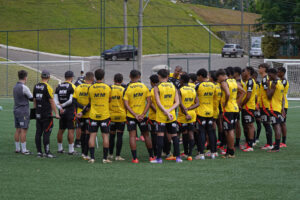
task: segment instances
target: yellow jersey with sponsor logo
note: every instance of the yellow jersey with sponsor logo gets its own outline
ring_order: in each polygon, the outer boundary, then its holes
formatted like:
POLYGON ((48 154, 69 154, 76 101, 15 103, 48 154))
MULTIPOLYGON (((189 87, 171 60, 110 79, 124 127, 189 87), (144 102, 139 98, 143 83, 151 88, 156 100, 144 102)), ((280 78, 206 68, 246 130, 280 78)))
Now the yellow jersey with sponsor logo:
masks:
POLYGON ((214 111, 214 97, 216 88, 214 83, 207 81, 208 82, 203 82, 201 83, 195 88, 198 95, 199 100, 198 115, 202 117, 213 117, 214 111))
POLYGON ((225 93, 226 92, 222 91, 222 95, 221 102, 223 112, 239 112, 239 108, 237 102, 237 96, 238 88, 237 83, 235 79, 228 79, 225 81, 228 85, 228 86, 230 94, 226 107, 223 107, 223 105, 225 102, 225 93))
MULTIPOLYGON (((138 114, 142 114, 143 113, 146 106, 146 99, 151 96, 149 90, 143 83, 139 82, 133 82, 135 83, 130 83, 125 90, 123 99, 127 101, 128 101, 129 105, 134 112, 134 113, 138 114)), ((128 110, 127 112, 127 116, 131 118, 135 118, 128 110)))
POLYGON ((194 83, 190 83, 189 81, 188 85, 193 88, 197 87, 196 86, 194 83))
POLYGON ((89 114, 90 119, 97 120, 104 120, 110 118, 109 106, 109 102, 111 95, 111 89, 107 84, 103 83, 96 83, 92 85, 91 85, 89 89, 89 97, 91 106, 90 111, 90 116, 89 114))
POLYGON ((289 88, 289 83, 285 78, 284 80, 283 78, 282 83, 284 87, 284 91, 285 103, 285 107, 283 107, 287 109, 288 108, 288 104, 287 95, 289 88))
POLYGON ((110 115, 110 117, 112 122, 125 122, 126 120, 126 110, 124 104, 123 98, 123 94, 125 89, 120 85, 112 85, 111 88, 111 101, 109 105, 110 115))
POLYGON ((222 92, 220 83, 216 83, 215 86, 216 89, 215 92, 213 100, 214 108, 214 112, 213 116, 216 120, 219 116, 220 111, 219 108, 222 95, 222 92))
MULTIPOLYGON (((270 108, 271 112, 275 112, 274 111, 281 113, 282 109, 282 102, 284 95, 284 87, 281 81, 282 80, 275 80, 274 83, 276 84, 276 88, 274 93, 270 102, 270 108)), ((273 81, 270 82, 270 88, 273 82, 273 81)))
MULTIPOLYGON (((194 88, 190 86, 184 86, 180 88, 180 92, 182 103, 184 107, 188 108, 193 105, 194 105, 196 97, 196 92, 194 88)), ((196 113, 195 109, 193 110, 189 110, 187 114, 191 116, 191 120, 187 120, 186 117, 187 116, 183 113, 181 108, 179 107, 178 117, 177 121, 180 123, 192 123, 196 121, 196 113)))
POLYGON ((255 83, 254 79, 251 78, 245 82, 242 83, 243 88, 246 92, 246 95, 244 96, 242 102, 246 98, 247 94, 247 92, 251 92, 251 94, 250 98, 247 103, 243 106, 243 109, 247 110, 252 109, 250 110, 255 110, 256 102, 255 103, 256 91, 256 81, 255 83))
MULTIPOLYGON (((84 106, 88 105, 89 101, 89 94, 88 96, 89 87, 92 85, 90 84, 83 83, 83 84, 77 86, 75 90, 73 98, 76 99, 78 103, 84 106)), ((82 118, 88 118, 89 116, 89 111, 82 116, 82 118)), ((77 109, 77 113, 79 113, 83 110, 82 109, 78 107, 77 109)))
MULTIPOLYGON (((156 113, 150 106, 148 117, 150 120, 156 120, 156 113)), ((154 93, 154 88, 152 88, 150 92, 151 96, 151 100, 155 108, 157 107, 154 93)))
POLYGON ((258 82, 256 82, 256 99, 257 97, 256 105, 259 109, 261 102, 260 98, 261 100, 260 95, 260 83, 258 82))
MULTIPOLYGON (((172 107, 175 101, 176 89, 173 83, 167 82, 162 82, 164 83, 160 83, 158 87, 159 94, 159 98, 162 105, 165 109, 168 109, 172 107)), ((157 110, 156 117, 156 121, 162 123, 169 123, 175 121, 176 121, 176 116, 175 109, 172 110, 171 113, 173 115, 173 119, 172 121, 168 119, 168 118, 161 109, 157 106, 156 108, 157 110)))
POLYGON ((266 77, 263 77, 260 87, 260 107, 264 109, 269 109, 270 107, 270 101, 267 96, 268 82, 268 78, 269 80, 268 76, 264 76, 266 77))

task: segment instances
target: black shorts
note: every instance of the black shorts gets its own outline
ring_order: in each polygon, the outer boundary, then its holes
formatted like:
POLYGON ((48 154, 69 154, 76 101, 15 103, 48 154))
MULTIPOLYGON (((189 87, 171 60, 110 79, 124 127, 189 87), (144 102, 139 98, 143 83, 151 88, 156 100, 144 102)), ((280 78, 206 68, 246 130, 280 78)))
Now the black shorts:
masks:
POLYGON ((68 129, 75 129, 76 125, 76 123, 74 119, 66 118, 67 117, 62 117, 59 121, 59 129, 63 129, 61 130, 68 129))
POLYGON ((176 122, 177 121, 173 121, 175 122, 165 123, 156 122, 156 132, 160 132, 161 134, 161 132, 169 134, 177 134, 178 126, 176 122))
POLYGON ((235 129, 237 120, 238 113, 232 112, 225 112, 227 113, 223 113, 223 129, 228 131, 231 130, 235 129))
POLYGON ((288 110, 287 108, 284 108, 285 112, 284 123, 286 122, 288 110))
POLYGON ((205 117, 197 116, 197 120, 196 127, 199 131, 200 127, 200 126, 204 127, 204 129, 208 130, 208 129, 213 127, 213 121, 214 121, 212 117, 211 118, 207 117, 205 117))
POLYGON ((89 118, 81 118, 77 120, 78 128, 80 128, 82 132, 84 132, 88 131, 89 123, 89 118))
POLYGON ((53 126, 53 119, 39 119, 37 120, 36 121, 36 133, 43 134, 41 133, 47 134, 51 134, 53 126))
POLYGON ((139 122, 137 119, 133 118, 127 117, 127 121, 126 122, 127 126, 127 130, 130 131, 136 131, 137 129, 137 125, 142 133, 144 132, 147 132, 148 130, 147 118, 144 118, 143 121, 139 122))
POLYGON ((270 114, 269 109, 266 109, 260 108, 261 120, 261 122, 270 122, 270 114))
POLYGON ((238 112, 236 116, 237 121, 240 121, 241 115, 240 117, 240 112, 238 112))
POLYGON ((195 122, 191 123, 181 123, 177 122, 179 127, 179 131, 182 133, 186 131, 194 131, 195 129, 195 122))
POLYGON ((156 122, 157 121, 148 119, 148 128, 150 132, 155 132, 156 130, 156 122))
POLYGON ((125 126, 125 122, 111 122, 110 127, 110 131, 114 131, 113 132, 117 131, 124 132, 125 126))
POLYGON ((99 127, 100 127, 101 133, 104 134, 108 134, 110 131, 110 118, 103 120, 94 120, 90 119, 89 122, 89 132, 91 133, 98 132, 99 127))
POLYGON ((270 121, 272 125, 279 124, 280 124, 284 123, 284 119, 281 113, 274 111, 275 112, 271 112, 270 121))
POLYGON ((255 110, 254 113, 254 117, 256 118, 260 118, 261 117, 260 110, 255 110))
POLYGON ((253 123, 255 118, 254 115, 254 110, 249 109, 249 110, 242 109, 242 123, 244 124, 248 124, 253 123))

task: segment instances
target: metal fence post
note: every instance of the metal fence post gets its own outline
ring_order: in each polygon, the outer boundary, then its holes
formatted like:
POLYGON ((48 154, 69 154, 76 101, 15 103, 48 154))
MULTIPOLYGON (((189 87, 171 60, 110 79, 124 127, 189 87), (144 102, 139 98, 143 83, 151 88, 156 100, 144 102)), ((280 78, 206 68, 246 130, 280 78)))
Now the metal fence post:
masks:
MULTIPOLYGON (((8 96, 8 63, 6 66, 6 71, 7 69, 6 74, 6 96, 8 96)), ((8 61, 8 33, 9 33, 7 30, 6 35, 6 58, 7 60, 5 61, 8 61)))
MULTIPOLYGON (((37 61, 39 61, 39 34, 39 30, 37 30, 37 61)), ((39 62, 37 64, 37 69, 36 80, 37 78, 36 83, 38 83, 39 77, 38 78, 39 68, 39 62)))
POLYGON ((170 72, 170 68, 169 55, 169 26, 167 26, 167 61, 168 69, 170 72))
POLYGON ((212 70, 211 69, 211 31, 210 33, 211 29, 211 26, 209 26, 209 56, 208 67, 208 71, 212 70))
MULTIPOLYGON (((69 62, 71 59, 71 29, 69 29, 68 32, 68 38, 69 36, 68 40, 69 38, 69 44, 67 45, 69 45, 68 49, 69 47, 69 62)), ((70 62, 69 64, 69 71, 71 69, 70 62)))
MULTIPOLYGON (((134 65, 135 59, 135 49, 133 49, 133 60, 132 58, 133 64, 133 69, 135 69, 135 63, 134 65)), ((132 28, 132 33, 133 31, 132 35, 133 33, 133 43, 132 41, 133 44, 133 48, 135 45, 135 35, 134 31, 135 33, 134 28, 132 28)))
POLYGON ((247 65, 251 66, 250 52, 251 48, 251 31, 250 33, 251 29, 250 31, 250 25, 248 25, 248 34, 249 40, 248 55, 248 62, 249 64, 247 65))

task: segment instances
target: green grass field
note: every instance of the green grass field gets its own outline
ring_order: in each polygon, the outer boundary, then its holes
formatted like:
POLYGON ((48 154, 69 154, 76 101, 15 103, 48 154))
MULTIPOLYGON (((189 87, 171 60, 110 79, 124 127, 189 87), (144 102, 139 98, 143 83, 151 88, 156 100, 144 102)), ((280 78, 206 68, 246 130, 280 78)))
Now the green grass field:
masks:
MULTIPOLYGON (((96 163, 91 165, 77 156, 62 155, 55 159, 37 158, 33 155, 27 156, 14 154, 14 126, 12 109, 13 105, 12 99, 0 99, 0 105, 4 108, 0 113, 1 126, 0 137, 0 200, 13 199, 130 199, 291 199, 295 200, 300 198, 299 190, 300 186, 300 137, 299 133, 300 127, 299 118, 300 102, 290 102, 290 108, 288 114, 288 131, 287 148, 278 153, 271 154, 256 148, 254 152, 245 153, 238 150, 236 159, 226 160, 219 158, 215 160, 195 161, 190 162, 186 161, 180 164, 170 161, 166 161, 161 165, 148 164, 146 148, 142 142, 138 142, 138 154, 141 164, 130 164, 131 159, 128 141, 128 132, 125 133, 123 151, 122 155, 126 158, 126 162, 115 162, 111 164, 104 164, 100 162, 102 155, 102 148, 96 149, 96 163)), ((36 153, 34 142, 35 124, 33 120, 28 133, 27 143, 30 150, 36 153)), ((57 151, 56 139, 58 120, 55 124, 51 138, 51 148, 53 153, 57 151)), ((259 145, 263 145, 265 141, 265 134, 262 130, 259 145)), ((64 148, 67 149, 66 134, 64 140, 64 148)))

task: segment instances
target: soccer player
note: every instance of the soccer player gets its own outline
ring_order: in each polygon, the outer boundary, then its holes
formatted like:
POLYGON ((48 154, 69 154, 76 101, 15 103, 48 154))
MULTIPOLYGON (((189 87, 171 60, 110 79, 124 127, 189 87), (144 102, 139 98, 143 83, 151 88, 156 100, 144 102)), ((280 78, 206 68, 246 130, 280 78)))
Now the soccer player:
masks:
POLYGON ((191 73, 189 74, 190 80, 188 84, 190 86, 194 88, 196 87, 197 79, 197 75, 195 73, 191 73))
POLYGON ((162 163, 162 159, 161 157, 165 133, 170 135, 173 142, 174 151, 174 155, 176 158, 176 162, 182 162, 179 154, 180 154, 179 140, 177 134, 176 114, 175 111, 179 104, 179 100, 178 93, 173 83, 168 82, 168 71, 164 69, 160 69, 157 74, 158 74, 160 84, 154 88, 155 99, 157 104, 156 113, 156 117, 157 127, 156 131, 157 135, 157 159, 152 161, 152 163, 162 163))
POLYGON ((199 100, 196 92, 194 88, 194 87, 188 85, 190 77, 186 74, 182 74, 180 78, 181 84, 182 86, 179 91, 179 98, 180 104, 177 122, 178 122, 179 127, 181 134, 182 132, 184 151, 184 156, 188 159, 186 160, 192 161, 192 150, 193 152, 195 142, 194 141, 194 133, 196 118, 196 114, 195 110, 199 105, 199 100))
POLYGON ((80 71, 80 75, 76 81, 75 84, 76 87, 79 86, 79 85, 84 83, 85 81, 84 71, 80 71))
POLYGON ((259 65, 259 73, 261 76, 262 77, 262 81, 260 87, 260 107, 261 121, 263 124, 265 129, 267 141, 267 145, 266 143, 261 149, 265 150, 269 150, 273 148, 272 143, 272 129, 270 123, 270 110, 269 112, 270 105, 270 101, 267 96, 267 91, 269 87, 268 81, 269 77, 268 78, 267 72, 269 68, 269 65, 266 63, 264 63, 259 65))
POLYGON ((260 89, 260 82, 256 79, 258 78, 258 74, 255 70, 252 76, 252 77, 256 83, 256 110, 254 111, 255 121, 256 119, 256 124, 255 139, 255 144, 256 146, 258 142, 259 144, 259 139, 261 131, 261 124, 260 107, 260 89))
POLYGON ((150 83, 152 88, 150 92, 151 94, 151 105, 149 111, 148 118, 148 122, 149 128, 151 135, 152 143, 154 154, 154 156, 157 156, 157 147, 156 149, 157 143, 157 139, 156 130, 156 121, 155 123, 156 117, 156 106, 157 108, 154 92, 154 87, 156 87, 159 83, 158 75, 154 74, 150 76, 150 83))
POLYGON ((55 103, 53 97, 53 90, 48 83, 50 79, 50 74, 48 70, 43 70, 41 76, 41 82, 34 86, 33 95, 34 108, 36 109, 36 133, 35 140, 37 151, 37 156, 39 157, 56 158, 50 151, 50 136, 52 131, 53 125, 52 111, 55 111, 55 116, 58 120, 60 117, 57 111, 55 103), (41 138, 43 135, 43 140, 45 155, 43 155, 42 151, 41 142, 41 138))
POLYGON ((124 87, 122 87, 123 78, 123 74, 118 73, 114 75, 114 83, 111 87, 111 100, 109 108, 110 109, 111 121, 110 131, 109 142, 109 159, 113 159, 113 154, 115 143, 115 137, 117 134, 116 151, 116 155, 115 160, 118 161, 124 161, 125 159, 121 157, 121 153, 123 141, 123 135, 125 127, 126 117, 126 111, 123 100, 124 87))
POLYGON ((242 109, 242 123, 247 134, 247 144, 245 149, 243 149, 244 152, 248 152, 253 151, 253 144, 255 141, 254 134, 255 130, 254 123, 254 113, 256 105, 256 83, 252 76, 255 70, 251 67, 246 67, 242 72, 242 77, 244 82, 243 87, 245 91, 247 91, 246 95, 244 97, 241 105, 242 109))
POLYGON ((29 101, 33 101, 33 97, 31 92, 29 88, 25 85, 27 81, 27 73, 25 70, 21 70, 19 71, 18 72, 18 76, 19 80, 16 84, 13 89, 14 103, 14 113, 15 125, 16 131, 14 136, 15 140, 16 153, 20 153, 20 152, 25 155, 28 155, 32 153, 26 148, 26 137, 27 131, 29 127, 30 120, 29 101), (22 151, 20 148, 20 142, 21 140, 21 145, 22 151))
POLYGON ((125 90, 123 99, 125 107, 127 110, 127 128, 129 132, 130 142, 130 146, 133 159, 132 158, 132 163, 140 163, 137 157, 136 144, 137 125, 139 126, 141 133, 145 139, 146 148, 148 149, 149 157, 150 162, 155 159, 153 154, 153 150, 151 140, 149 136, 148 128, 147 119, 146 115, 150 107, 151 103, 151 96, 148 88, 144 84, 140 82, 140 72, 137 70, 132 70, 130 73, 130 77, 131 81, 128 86, 125 90))
POLYGON ((268 70, 268 74, 270 81, 271 81, 270 86, 267 91, 267 96, 270 101, 270 116, 271 114, 270 120, 272 124, 274 132, 275 132, 275 143, 274 147, 270 150, 267 152, 279 152, 280 146, 280 142, 282 130, 281 129, 281 125, 284 121, 285 112, 284 109, 285 100, 284 95, 284 87, 281 81, 281 80, 278 79, 277 74, 277 70, 273 68, 272 68, 268 70))
POLYGON ((199 101, 199 112, 197 118, 197 125, 196 125, 199 132, 198 138, 200 147, 199 145, 198 149, 200 150, 200 153, 194 158, 197 159, 205 160, 204 152, 206 140, 206 132, 209 140, 209 144, 211 152, 211 158, 213 159, 215 158, 216 148, 216 136, 214 135, 213 126, 214 103, 215 90, 215 84, 209 81, 208 76, 207 70, 202 68, 202 69, 198 70, 197 73, 198 80, 200 84, 195 87, 196 91, 198 95, 199 101))
POLYGON ((103 158, 102 163, 111 163, 112 161, 108 159, 109 141, 110 123, 110 119, 109 104, 111 100, 111 89, 108 85, 103 82, 105 74, 104 70, 100 69, 96 69, 95 74, 96 82, 90 86, 88 91, 89 103, 83 110, 82 112, 77 115, 80 118, 87 112, 90 107, 90 111, 89 118, 90 118, 89 125, 89 131, 90 135, 89 144, 89 148, 91 159, 87 162, 92 163, 96 162, 95 161, 95 143, 98 130, 100 128, 102 134, 103 144, 103 158))
POLYGON ((285 112, 284 119, 283 123, 281 123, 282 135, 282 144, 281 142, 280 147, 288 147, 286 146, 286 142, 287 132, 286 123, 288 108, 288 104, 287 95, 289 88, 289 83, 287 79, 285 77, 286 69, 284 67, 280 67, 278 70, 278 76, 281 80, 284 87, 284 92, 285 104, 284 108, 285 112))
MULTIPOLYGON (((235 143, 235 147, 240 147, 241 128, 240 123, 240 113, 239 111, 237 118, 236 128, 235 132, 236 134, 235 143)), ((233 76, 239 86, 243 87, 242 84, 241 76, 242 70, 239 66, 233 68, 234 73, 233 76)), ((247 135, 246 132, 245 134, 247 135)))
MULTIPOLYGON (((84 79, 84 83, 81 84, 76 87, 73 97, 73 102, 74 104, 77 108, 77 113, 78 113, 82 112, 83 108, 89 104, 89 97, 88 95, 89 87, 93 84, 94 80, 94 73, 92 72, 87 72, 84 79)), ((81 143, 82 157, 84 160, 88 160, 91 158, 88 156, 89 144, 89 140, 90 136, 88 131, 89 121, 89 111, 86 112, 86 113, 79 118, 78 119, 79 128, 81 129, 81 139, 80 137, 81 143)))
POLYGON ((235 79, 229 78, 227 78, 225 71, 221 69, 217 71, 216 76, 218 80, 219 83, 221 84, 222 94, 221 102, 223 115, 223 127, 225 132, 227 143, 227 150, 226 154, 223 158, 233 158, 235 157, 234 153, 234 130, 236 126, 238 111, 239 113, 239 107, 238 103, 240 103, 245 93, 244 89, 239 85, 237 84, 235 79))
POLYGON ((170 77, 169 75, 168 81, 174 84, 177 90, 178 89, 180 88, 180 76, 183 72, 182 71, 182 67, 180 66, 176 66, 174 72, 175 73, 170 73, 170 77))
POLYGON ((72 84, 74 74, 72 71, 68 71, 66 72, 65 73, 65 80, 63 83, 59 84, 55 91, 54 98, 57 107, 60 113, 59 128, 57 135, 58 151, 56 152, 60 153, 64 153, 63 146, 62 141, 63 143, 63 134, 67 128, 68 130, 68 137, 69 149, 68 154, 73 155, 77 153, 74 149, 74 141, 75 117, 76 111, 73 102, 73 94, 75 90, 75 85, 72 84))

